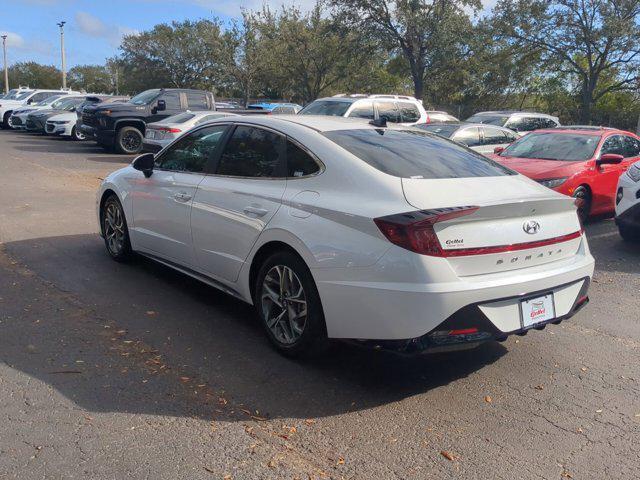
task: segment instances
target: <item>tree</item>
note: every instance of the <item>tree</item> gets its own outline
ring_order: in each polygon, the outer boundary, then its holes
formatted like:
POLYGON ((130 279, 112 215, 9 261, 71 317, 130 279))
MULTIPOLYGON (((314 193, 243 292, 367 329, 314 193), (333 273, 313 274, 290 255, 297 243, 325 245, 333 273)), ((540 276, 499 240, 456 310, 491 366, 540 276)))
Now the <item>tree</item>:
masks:
POLYGON ((580 97, 580 118, 583 123, 590 123, 594 104, 609 93, 637 88, 640 82, 640 0, 500 0, 494 11, 494 23, 497 38, 507 39, 517 48, 540 53, 544 64, 552 71, 563 74, 569 82, 574 82, 580 97), (601 87, 600 79, 609 72, 617 72, 616 80, 601 87))
POLYGON ((479 9, 481 4, 479 0, 398 0, 394 1, 380 0, 331 0, 331 4, 358 29, 364 31, 385 42, 388 48, 398 51, 406 60, 414 86, 414 96, 422 100, 425 90, 425 75, 445 54, 460 49, 459 40, 463 31, 471 27, 470 22, 464 22, 464 18, 469 19, 464 8, 479 9))
POLYGON ((20 86, 18 85, 28 86, 32 88, 53 89, 61 88, 62 78, 61 71, 53 65, 43 65, 36 62, 19 62, 12 65, 8 68, 9 81, 10 85, 20 86))
POLYGON ((79 65, 70 69, 67 75, 69 86, 76 90, 83 90, 89 93, 109 93, 113 91, 111 76, 109 72, 105 66, 95 65, 79 65))

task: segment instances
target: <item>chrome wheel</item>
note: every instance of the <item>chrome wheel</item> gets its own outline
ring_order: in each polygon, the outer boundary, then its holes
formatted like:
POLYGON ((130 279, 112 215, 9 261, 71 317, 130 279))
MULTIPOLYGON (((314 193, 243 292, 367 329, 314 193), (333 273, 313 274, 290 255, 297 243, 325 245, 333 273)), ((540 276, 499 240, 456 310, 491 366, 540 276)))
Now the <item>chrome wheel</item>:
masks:
POLYGON ((290 267, 282 265, 275 265, 268 272, 263 281, 260 300, 264 321, 276 340, 281 343, 289 345, 295 343, 303 334, 307 318, 307 301, 304 289, 298 276, 290 267))
POLYGON ((122 213, 121 209, 117 203, 112 201, 108 202, 104 213, 103 227, 103 231, 108 248, 112 255, 117 256, 122 254, 125 247, 125 242, 126 238, 124 217, 122 213))
POLYGON ((123 135, 122 140, 122 145, 124 149, 130 152, 134 152, 138 151, 141 146, 142 142, 141 136, 136 132, 132 131, 128 131, 123 135))

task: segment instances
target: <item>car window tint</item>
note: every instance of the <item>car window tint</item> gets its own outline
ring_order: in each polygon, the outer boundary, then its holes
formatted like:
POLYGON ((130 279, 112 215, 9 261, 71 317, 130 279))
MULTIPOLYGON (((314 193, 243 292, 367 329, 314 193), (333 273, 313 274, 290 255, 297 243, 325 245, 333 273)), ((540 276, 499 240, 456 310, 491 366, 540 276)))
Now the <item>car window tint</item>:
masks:
POLYGON ((400 111, 401 119, 402 122, 410 123, 411 122, 416 122, 420 120, 420 112, 415 104, 408 102, 398 102, 398 107, 400 111))
POLYGON ((397 108, 395 102, 376 102, 378 111, 379 118, 385 118, 387 122, 396 123, 400 123, 401 119, 397 108))
POLYGON ((287 177, 301 177, 314 174, 318 172, 320 168, 316 162, 307 152, 291 141, 287 140, 286 152, 287 164, 287 177))
POLYGON ((553 120, 549 118, 541 118, 541 127, 539 128, 555 128, 558 126, 556 122, 553 120))
POLYGON ((483 145, 496 145, 504 143, 506 139, 505 135, 502 130, 495 128, 483 127, 483 132, 484 134, 482 142, 483 145))
POLYGON ((502 132, 506 140, 505 144, 506 143, 511 143, 518 139, 518 135, 513 132, 506 130, 502 130, 502 132))
POLYGON ((221 156, 216 173, 220 175, 247 177, 282 177, 284 142, 284 137, 273 132, 257 128, 244 126, 238 126, 234 131, 221 156))
POLYGON ((166 92, 158 99, 166 101, 166 110, 181 110, 181 105, 180 100, 178 92, 166 92))
POLYGON ((620 135, 612 135, 605 140, 601 149, 601 154, 618 154, 624 156, 626 152, 626 147, 624 137, 620 135))
POLYGON ((481 145, 480 139, 479 130, 476 126, 471 128, 466 128, 459 131, 452 137, 453 140, 469 147, 481 145))
POLYGON ((214 153, 219 144, 224 132, 227 127, 223 125, 207 127, 186 135, 171 146, 156 159, 156 167, 164 170, 194 172, 202 172, 205 166, 214 153))
POLYGON ((374 119, 374 114, 373 103, 369 102, 363 102, 361 103, 357 103, 351 111, 348 116, 355 118, 374 119))
POLYGON ((640 141, 632 137, 626 136, 624 137, 625 147, 625 153, 623 157, 628 158, 640 156, 640 141))
POLYGON ((347 101, 338 101, 324 100, 322 101, 314 101, 299 112, 299 114, 306 115, 314 115, 337 116, 344 116, 352 103, 347 101))
POLYGON ((460 125, 442 124, 431 123, 429 124, 425 124, 415 125, 414 128, 418 128, 438 135, 442 137, 449 138, 457 132, 460 127, 458 126, 460 125))
POLYGON ((477 153, 448 140, 417 129, 396 130, 388 129, 354 129, 323 132, 323 135, 363 161, 382 172, 401 178, 461 178, 512 175, 513 171, 477 153))
POLYGON ((508 116, 501 115, 497 115, 477 114, 467 119, 466 122, 471 123, 480 123, 491 124, 499 126, 506 126, 505 124, 509 120, 508 116))
POLYGON ((187 92, 186 96, 188 105, 187 108, 194 110, 206 110, 208 107, 206 94, 199 92, 187 92))

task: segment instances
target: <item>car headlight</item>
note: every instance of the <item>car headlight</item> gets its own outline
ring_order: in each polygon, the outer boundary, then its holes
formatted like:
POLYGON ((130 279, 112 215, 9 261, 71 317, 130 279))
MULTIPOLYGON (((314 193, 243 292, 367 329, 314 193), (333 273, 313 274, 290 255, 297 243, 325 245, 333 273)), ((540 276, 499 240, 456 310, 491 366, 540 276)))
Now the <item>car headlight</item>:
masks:
POLYGON ((550 188, 555 188, 561 185, 566 181, 568 177, 561 177, 563 178, 546 179, 542 180, 538 180, 538 184, 539 183, 544 186, 550 188))
POLYGON ((51 121, 51 123, 57 125, 61 125, 70 123, 71 122, 67 120, 65 121, 51 121))
POLYGON ((636 182, 640 181, 640 162, 638 162, 634 164, 628 169, 627 174, 634 182, 636 182))

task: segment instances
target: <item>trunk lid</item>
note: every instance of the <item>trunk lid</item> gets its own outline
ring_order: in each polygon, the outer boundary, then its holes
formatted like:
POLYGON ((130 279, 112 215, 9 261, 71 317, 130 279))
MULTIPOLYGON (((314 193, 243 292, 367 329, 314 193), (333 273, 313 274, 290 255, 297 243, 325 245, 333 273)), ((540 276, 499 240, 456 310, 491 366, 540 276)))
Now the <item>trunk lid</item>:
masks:
POLYGON ((543 187, 520 175, 509 176, 444 179, 402 179, 404 193, 408 203, 419 210, 435 210, 444 208, 473 206, 479 208, 471 214, 436 223, 434 229, 446 257, 458 276, 479 275, 532 267, 569 258, 577 254, 581 241, 581 228, 572 199, 543 187))

